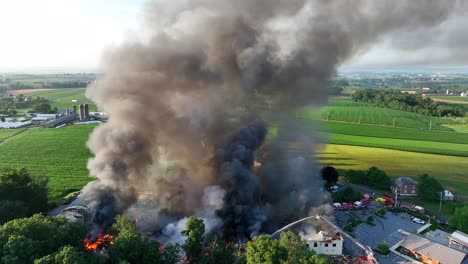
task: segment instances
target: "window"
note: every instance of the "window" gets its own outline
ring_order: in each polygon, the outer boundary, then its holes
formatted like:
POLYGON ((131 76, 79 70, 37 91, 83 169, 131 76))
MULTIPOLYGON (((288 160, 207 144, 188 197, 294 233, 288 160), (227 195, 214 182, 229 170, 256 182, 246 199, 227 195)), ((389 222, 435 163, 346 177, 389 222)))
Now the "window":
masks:
POLYGON ((328 247, 328 243, 325 243, 325 247, 328 247))
POLYGON ((336 244, 334 243, 331 245, 334 247, 336 247, 336 244))
POLYGON ((413 195, 415 192, 415 190, 412 190, 413 195))
POLYGON ((318 246, 316 242, 315 242, 313 246, 313 247, 317 247, 318 246))

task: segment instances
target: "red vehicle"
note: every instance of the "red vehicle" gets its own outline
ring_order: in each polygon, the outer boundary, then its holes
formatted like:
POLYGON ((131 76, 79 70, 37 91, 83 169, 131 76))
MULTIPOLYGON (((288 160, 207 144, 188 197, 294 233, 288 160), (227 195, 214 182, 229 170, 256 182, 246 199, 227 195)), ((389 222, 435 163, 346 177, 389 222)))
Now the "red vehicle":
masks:
POLYGON ((345 210, 352 210, 353 208, 353 204, 351 203, 342 203, 342 208, 345 210))
POLYGON ((384 204, 388 206, 393 206, 394 204, 394 198, 392 196, 385 194, 384 195, 383 193, 382 198, 386 199, 385 200, 384 204))
POLYGON ((369 198, 363 198, 362 200, 361 198, 362 206, 362 207, 366 207, 370 205, 371 201, 369 198))

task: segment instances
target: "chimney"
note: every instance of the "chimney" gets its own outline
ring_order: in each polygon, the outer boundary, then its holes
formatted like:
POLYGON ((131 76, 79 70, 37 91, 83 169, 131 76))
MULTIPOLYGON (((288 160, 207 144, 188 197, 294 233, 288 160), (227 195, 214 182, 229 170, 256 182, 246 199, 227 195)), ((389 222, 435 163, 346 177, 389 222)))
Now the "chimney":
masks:
POLYGON ((88 104, 85 104, 84 107, 84 117, 85 121, 89 121, 89 108, 88 104))
POLYGON ((66 112, 65 115, 70 115, 70 111, 69 108, 66 108, 66 112))
POLYGON ((80 121, 84 121, 85 117, 84 109, 84 105, 82 104, 79 105, 80 115, 80 121))

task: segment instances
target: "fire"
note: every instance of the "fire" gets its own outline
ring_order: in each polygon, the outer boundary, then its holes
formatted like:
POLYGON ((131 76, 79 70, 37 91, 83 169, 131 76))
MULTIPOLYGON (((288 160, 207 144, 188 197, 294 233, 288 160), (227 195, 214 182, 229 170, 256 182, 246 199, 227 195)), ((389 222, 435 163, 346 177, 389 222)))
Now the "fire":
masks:
POLYGON ((97 238, 93 243, 91 240, 91 236, 88 235, 84 241, 85 248, 89 250, 96 251, 96 250, 101 248, 104 246, 113 245, 114 243, 114 238, 113 236, 109 234, 105 234, 99 233, 97 238))

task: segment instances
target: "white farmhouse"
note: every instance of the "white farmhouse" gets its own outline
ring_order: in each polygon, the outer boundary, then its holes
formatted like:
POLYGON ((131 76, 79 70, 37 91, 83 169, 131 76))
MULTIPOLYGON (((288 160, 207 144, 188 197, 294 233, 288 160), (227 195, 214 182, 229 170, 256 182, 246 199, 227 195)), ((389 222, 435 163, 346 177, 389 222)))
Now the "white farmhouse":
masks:
POLYGON ((317 254, 332 255, 342 255, 343 245, 343 239, 339 233, 333 238, 329 236, 327 232, 321 231, 320 232, 306 241, 310 249, 314 250, 317 254))

